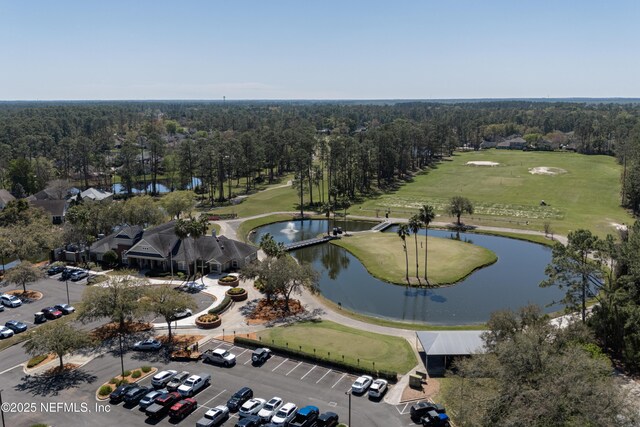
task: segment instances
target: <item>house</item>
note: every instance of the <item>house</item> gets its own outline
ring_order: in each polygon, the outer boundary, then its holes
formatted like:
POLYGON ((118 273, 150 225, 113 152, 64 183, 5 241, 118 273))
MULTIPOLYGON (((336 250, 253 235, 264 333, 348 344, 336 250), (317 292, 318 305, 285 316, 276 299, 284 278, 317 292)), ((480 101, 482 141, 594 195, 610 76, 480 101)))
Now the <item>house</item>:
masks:
POLYGON ((53 224, 62 224, 66 213, 67 205, 67 200, 30 200, 29 203, 34 207, 39 208, 45 211, 50 217, 53 224))
POLYGON ((176 236, 174 229, 175 221, 170 222, 144 231, 131 227, 125 228, 94 243, 91 248, 92 255, 98 262, 108 250, 114 250, 120 255, 122 263, 134 268, 168 271, 200 271, 218 273, 242 267, 252 261, 257 259, 257 248, 253 246, 221 236, 203 236, 197 239, 190 238, 180 239, 176 236))
MULTIPOLYGON (((99 189, 91 187, 86 190, 82 191, 79 195, 81 200, 101 201, 108 200, 113 200, 113 193, 99 189)), ((74 196, 71 200, 76 200, 78 196, 74 196)))
POLYGON ((0 210, 3 210, 8 203, 15 200, 15 197, 8 191, 4 189, 0 189, 0 210))
POLYGON ((482 338, 484 331, 422 331, 416 332, 416 337, 422 348, 424 353, 425 368, 430 376, 442 376, 451 365, 456 358, 465 357, 476 354, 485 352, 484 342, 482 338))
POLYGON ((515 150, 513 149, 520 150, 527 148, 527 142, 522 137, 516 136, 512 136, 504 141, 497 144, 496 147, 498 149, 510 149, 515 150))
POLYGON ((480 149, 485 149, 494 148, 497 146, 498 142, 496 141, 483 140, 480 144, 480 149))

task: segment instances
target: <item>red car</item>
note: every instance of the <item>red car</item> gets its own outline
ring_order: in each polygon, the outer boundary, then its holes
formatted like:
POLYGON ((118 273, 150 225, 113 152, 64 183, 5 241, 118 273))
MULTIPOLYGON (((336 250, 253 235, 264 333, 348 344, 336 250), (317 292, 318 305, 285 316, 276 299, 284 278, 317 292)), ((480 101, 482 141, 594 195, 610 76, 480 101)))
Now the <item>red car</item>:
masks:
POLYGON ((44 314, 46 318, 51 320, 60 318, 64 314, 60 310, 54 307, 47 307, 41 310, 44 314))
POLYGON ((197 401, 192 398, 187 398, 182 400, 181 400, 173 405, 170 409, 169 414, 170 418, 175 419, 181 419, 186 417, 186 416, 197 408, 197 401))

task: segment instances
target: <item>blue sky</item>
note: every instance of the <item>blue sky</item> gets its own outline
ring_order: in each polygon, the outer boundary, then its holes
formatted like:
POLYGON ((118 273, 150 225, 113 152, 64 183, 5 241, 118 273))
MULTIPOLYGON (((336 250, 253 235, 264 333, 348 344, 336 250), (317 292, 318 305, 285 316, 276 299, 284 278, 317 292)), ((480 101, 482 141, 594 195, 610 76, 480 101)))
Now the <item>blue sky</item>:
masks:
POLYGON ((548 0, 331 1, 228 0, 224 1, 102 0, 54 1, 0 0, 0 100, 124 99, 304 99, 400 99, 538 97, 640 97, 640 2, 636 0, 582 1, 548 0))

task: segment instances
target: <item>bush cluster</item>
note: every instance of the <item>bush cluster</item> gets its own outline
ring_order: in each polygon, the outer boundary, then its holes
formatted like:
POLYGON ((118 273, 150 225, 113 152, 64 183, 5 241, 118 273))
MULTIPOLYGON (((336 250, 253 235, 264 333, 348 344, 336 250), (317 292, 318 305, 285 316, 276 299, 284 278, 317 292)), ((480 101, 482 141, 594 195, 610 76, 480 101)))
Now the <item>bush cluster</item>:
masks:
POLYGON ((47 358, 47 355, 39 355, 30 359, 27 363, 27 368, 31 368, 39 364, 47 358))
POLYGON ((215 314, 203 314, 198 317, 197 320, 203 323, 212 323, 218 320, 219 318, 219 316, 215 314))
POLYGON ((142 372, 146 373, 150 372, 152 368, 149 366, 146 365, 141 367, 142 372))
POLYGON ((139 370, 135 370, 131 373, 131 377, 135 379, 140 378, 142 376, 142 372, 139 370))
POLYGON ((108 385, 105 385, 101 386, 98 392, 99 396, 103 396, 101 397, 107 396, 112 392, 112 388, 108 385))
POLYGON ((123 373, 125 378, 126 377, 127 377, 131 375, 131 371, 129 370, 125 370, 123 373))
POLYGON ((229 296, 225 295, 225 296, 221 303, 217 306, 209 310, 208 309, 208 314, 218 314, 222 312, 227 309, 232 302, 231 298, 229 296))
POLYGON ((229 276, 225 276, 219 279, 219 282, 224 283, 230 283, 235 281, 239 279, 237 277, 228 275, 229 276))
POLYGON ((238 295, 243 294, 247 291, 244 288, 236 287, 232 288, 231 288, 226 292, 230 295, 238 295))

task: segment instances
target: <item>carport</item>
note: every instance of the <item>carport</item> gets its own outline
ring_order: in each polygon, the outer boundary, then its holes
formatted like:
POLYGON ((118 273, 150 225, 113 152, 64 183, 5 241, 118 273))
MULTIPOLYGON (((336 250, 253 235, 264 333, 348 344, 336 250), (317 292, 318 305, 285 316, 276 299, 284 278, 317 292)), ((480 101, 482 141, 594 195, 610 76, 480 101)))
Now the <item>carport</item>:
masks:
POLYGON ((481 336, 484 331, 420 331, 415 334, 422 347, 425 354, 425 366, 430 376, 438 375, 442 375, 449 366, 455 357, 466 356, 484 352, 484 345, 481 336))

